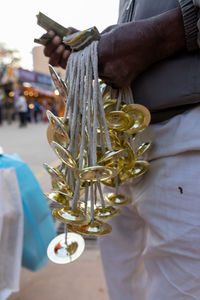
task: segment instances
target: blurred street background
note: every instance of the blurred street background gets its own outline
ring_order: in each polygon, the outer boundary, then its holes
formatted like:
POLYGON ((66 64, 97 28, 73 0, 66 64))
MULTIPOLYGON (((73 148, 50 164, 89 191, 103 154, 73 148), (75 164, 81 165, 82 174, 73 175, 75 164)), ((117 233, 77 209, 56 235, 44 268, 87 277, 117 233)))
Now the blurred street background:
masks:
MULTIPOLYGON (((70 300, 74 299, 91 300, 95 299, 100 300, 106 300, 108 299, 97 240, 95 239, 85 240, 86 246, 84 253, 73 263, 64 265, 59 265, 49 262, 47 266, 36 272, 32 272, 26 269, 22 268, 21 273, 21 278, 20 291, 11 295, 8 299, 11 300, 70 300)), ((47 124, 41 121, 36 124, 28 124, 27 127, 19 128, 17 119, 10 126, 5 122, 0 129, 0 144, 3 148, 5 153, 10 154, 17 153, 29 166, 34 173, 40 184, 43 191, 49 192, 51 188, 50 181, 50 177, 43 167, 43 163, 46 162, 52 166, 56 166, 58 159, 48 144, 46 136, 47 124)), ((60 222, 55 223, 57 231, 61 233, 62 228, 59 228, 60 222)))

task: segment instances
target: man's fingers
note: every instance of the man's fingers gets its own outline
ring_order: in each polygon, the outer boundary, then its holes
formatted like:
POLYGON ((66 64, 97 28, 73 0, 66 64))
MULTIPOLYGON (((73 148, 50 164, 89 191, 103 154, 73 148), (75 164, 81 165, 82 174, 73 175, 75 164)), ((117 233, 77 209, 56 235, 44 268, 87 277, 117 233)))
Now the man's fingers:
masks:
POLYGON ((48 57, 50 57, 52 54, 61 43, 61 38, 59 36, 55 36, 46 46, 44 49, 44 55, 48 57))
POLYGON ((60 61, 63 55, 63 53, 65 49, 64 45, 59 45, 56 50, 52 53, 50 57, 49 62, 52 66, 56 66, 59 65, 59 61, 60 61))
POLYGON ((48 32, 49 37, 53 39, 54 36, 55 38, 55 34, 56 35, 54 31, 51 30, 49 31, 48 32))
POLYGON ((60 66, 65 69, 67 64, 67 61, 69 57, 71 52, 68 50, 66 50, 64 51, 59 63, 60 66))

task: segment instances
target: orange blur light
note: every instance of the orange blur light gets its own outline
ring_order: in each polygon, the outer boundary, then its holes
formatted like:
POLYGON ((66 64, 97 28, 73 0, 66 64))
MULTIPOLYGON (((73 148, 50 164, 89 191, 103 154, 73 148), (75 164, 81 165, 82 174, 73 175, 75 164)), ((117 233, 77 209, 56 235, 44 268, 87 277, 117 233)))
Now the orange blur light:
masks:
POLYGON ((9 97, 14 97, 15 93, 12 91, 10 92, 9 93, 9 97))
POLYGON ((29 106, 29 109, 34 109, 34 104, 29 104, 28 108, 29 106))
POLYGON ((24 91, 24 95, 27 96, 29 95, 29 92, 28 91, 24 91))

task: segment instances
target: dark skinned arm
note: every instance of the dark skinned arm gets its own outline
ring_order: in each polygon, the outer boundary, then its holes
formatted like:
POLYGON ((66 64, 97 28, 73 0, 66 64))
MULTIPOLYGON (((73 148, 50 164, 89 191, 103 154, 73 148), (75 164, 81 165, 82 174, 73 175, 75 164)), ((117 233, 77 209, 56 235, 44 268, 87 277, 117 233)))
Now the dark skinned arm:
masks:
MULTIPOLYGON (((140 74, 147 69, 153 64, 186 49, 184 28, 182 16, 180 8, 176 8, 160 15, 147 19, 122 24, 112 27, 112 30, 102 34, 101 38, 98 45, 99 77, 107 83, 115 87, 120 87, 129 86, 132 81, 140 74)), ((46 56, 50 57, 50 63, 53 65, 59 65, 65 68, 70 54, 70 50, 66 50, 58 37, 54 37, 51 42, 45 47, 44 52, 46 56)))

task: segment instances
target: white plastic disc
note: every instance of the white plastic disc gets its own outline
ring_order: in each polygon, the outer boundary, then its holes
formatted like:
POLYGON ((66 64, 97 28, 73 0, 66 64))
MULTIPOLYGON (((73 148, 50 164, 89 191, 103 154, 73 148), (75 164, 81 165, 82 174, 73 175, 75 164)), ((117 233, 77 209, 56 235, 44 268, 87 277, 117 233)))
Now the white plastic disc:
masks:
POLYGON ((65 233, 59 235, 52 240, 49 245, 47 249, 47 254, 49 259, 53 262, 58 264, 62 264, 69 263, 75 260, 81 255, 84 250, 85 246, 85 242, 82 236, 78 234, 70 232, 68 232, 67 235, 67 245, 66 247, 65 240, 65 233))

